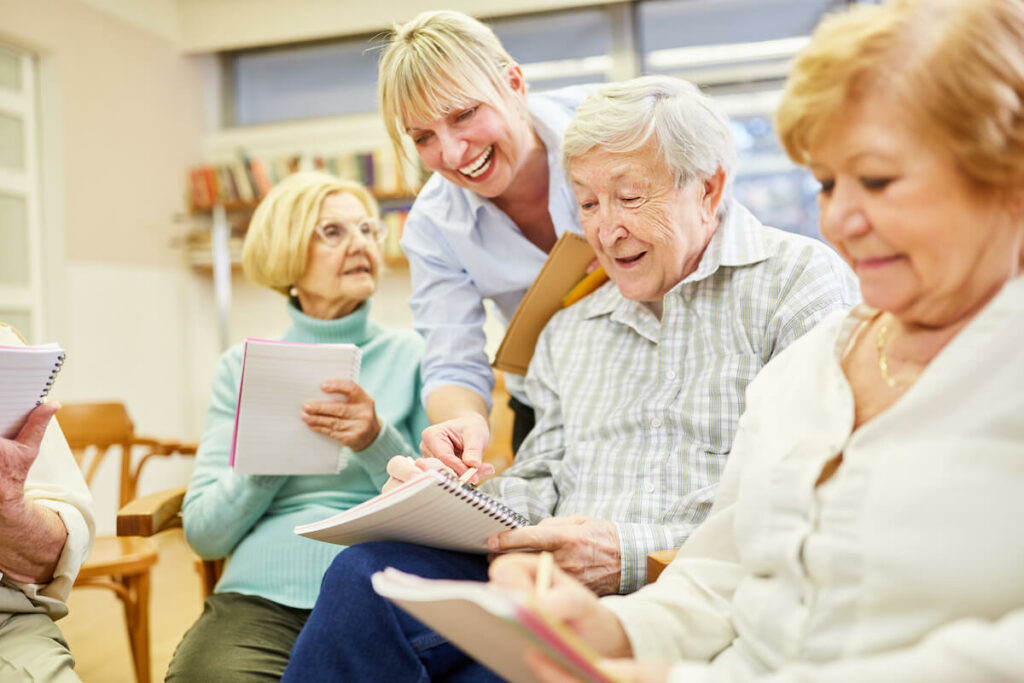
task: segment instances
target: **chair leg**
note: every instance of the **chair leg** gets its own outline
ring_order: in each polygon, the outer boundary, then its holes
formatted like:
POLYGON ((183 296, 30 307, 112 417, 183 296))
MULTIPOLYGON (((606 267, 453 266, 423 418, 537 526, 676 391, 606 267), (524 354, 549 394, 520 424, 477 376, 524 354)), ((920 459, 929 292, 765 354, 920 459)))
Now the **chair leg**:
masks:
POLYGON ((149 616, 150 571, 147 570, 142 573, 130 576, 123 576, 122 581, 130 598, 124 602, 125 617, 129 632, 129 640, 136 676, 137 683, 150 683, 150 651, 149 616))

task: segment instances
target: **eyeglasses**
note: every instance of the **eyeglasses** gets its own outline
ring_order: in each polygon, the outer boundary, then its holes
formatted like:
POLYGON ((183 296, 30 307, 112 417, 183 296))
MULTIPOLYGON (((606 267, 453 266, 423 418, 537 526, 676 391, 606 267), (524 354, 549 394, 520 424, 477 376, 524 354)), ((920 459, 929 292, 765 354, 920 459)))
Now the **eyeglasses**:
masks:
POLYGON ((320 239, 328 246, 333 248, 349 241, 354 234, 358 232, 368 241, 382 241, 386 232, 385 228, 377 218, 367 217, 354 225, 340 221, 327 221, 316 225, 315 230, 320 239))

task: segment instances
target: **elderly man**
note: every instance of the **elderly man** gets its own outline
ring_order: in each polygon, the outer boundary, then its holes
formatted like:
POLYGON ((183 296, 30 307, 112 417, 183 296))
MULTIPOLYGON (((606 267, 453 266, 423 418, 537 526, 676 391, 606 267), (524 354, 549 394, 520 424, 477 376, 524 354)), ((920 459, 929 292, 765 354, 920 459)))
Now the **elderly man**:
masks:
MULTIPOLYGON (((565 134, 563 153, 586 237, 612 280, 588 298, 555 316, 543 331, 527 376, 527 389, 538 420, 508 471, 482 484, 483 489, 529 517, 536 524, 489 539, 492 551, 551 551, 560 567, 602 594, 632 592, 645 582, 645 557, 651 551, 679 546, 707 514, 743 407, 743 391, 761 366, 830 312, 850 306, 858 299, 852 275, 833 252, 818 242, 762 226, 748 211, 726 197, 735 154, 727 120, 689 83, 665 77, 649 77, 601 88, 584 101, 565 134)), ((486 579, 486 558, 405 544, 372 542, 341 552, 325 577, 319 600, 296 645, 284 680, 423 680, 463 675, 484 678, 490 674, 371 590, 368 576, 388 565, 429 578, 486 579)), ((405 479, 431 462, 396 459, 388 467, 394 479, 405 479)))
MULTIPOLYGON (((55 422, 47 426, 57 407, 46 403, 34 410, 15 439, 0 438, 0 604, 0 681, 79 681, 73 670, 74 661, 60 632, 52 621, 67 614, 66 600, 78 571, 90 550, 95 534, 91 496, 75 461, 55 422)), ((22 345, 22 341, 12 329, 0 323, 0 346, 22 345)))

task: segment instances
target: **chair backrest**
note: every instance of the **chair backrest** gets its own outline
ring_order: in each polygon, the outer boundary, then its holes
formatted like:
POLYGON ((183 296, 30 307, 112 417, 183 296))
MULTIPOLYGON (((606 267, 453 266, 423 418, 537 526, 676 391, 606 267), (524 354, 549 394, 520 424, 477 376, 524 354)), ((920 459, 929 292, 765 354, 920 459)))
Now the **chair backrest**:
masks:
POLYGON ((120 446, 120 464, 119 508, 136 497, 135 487, 136 483, 131 467, 131 449, 135 441, 134 426, 123 403, 117 402, 63 404, 56 414, 56 418, 65 437, 85 475, 87 483, 91 484, 97 470, 112 446, 120 446), (91 446, 96 449, 91 459, 86 462, 86 456, 91 446))

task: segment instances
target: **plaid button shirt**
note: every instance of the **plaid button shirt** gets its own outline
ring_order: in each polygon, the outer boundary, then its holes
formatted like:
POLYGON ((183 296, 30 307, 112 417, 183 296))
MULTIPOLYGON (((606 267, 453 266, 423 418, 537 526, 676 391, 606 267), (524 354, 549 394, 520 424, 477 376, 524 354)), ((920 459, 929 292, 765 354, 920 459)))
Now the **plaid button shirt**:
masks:
POLYGON ((833 310, 849 308, 860 299, 855 277, 832 250, 818 241, 763 226, 741 205, 733 202, 695 271, 664 296, 661 321, 645 305, 623 298, 612 282, 552 319, 541 334, 527 377, 527 390, 538 420, 509 469, 482 485, 484 489, 535 522, 547 517, 579 514, 616 522, 621 546, 620 593, 635 591, 646 581, 646 556, 650 551, 678 547, 707 515, 744 406, 744 389, 766 362, 833 310))

